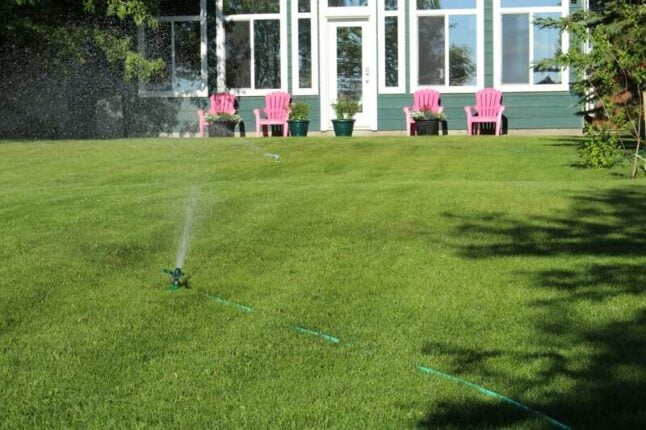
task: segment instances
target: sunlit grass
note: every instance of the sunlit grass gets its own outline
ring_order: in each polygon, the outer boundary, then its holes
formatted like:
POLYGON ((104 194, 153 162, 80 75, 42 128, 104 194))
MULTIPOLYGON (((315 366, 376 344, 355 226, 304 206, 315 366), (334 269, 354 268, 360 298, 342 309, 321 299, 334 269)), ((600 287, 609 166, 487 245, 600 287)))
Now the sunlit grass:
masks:
POLYGON ((0 420, 6 428, 416 428, 551 428, 544 419, 451 381, 420 372, 415 366, 437 369, 492 390, 576 428, 640 428, 646 421, 641 405, 646 401, 644 266, 645 180, 627 181, 627 164, 608 172, 580 169, 573 139, 506 137, 239 139, 173 139, 0 143, 0 218, 2 222, 0 280, 0 420), (189 196, 194 188, 198 196, 184 271, 190 274, 191 289, 167 291, 168 277, 159 271, 174 266, 189 196), (280 154, 280 163, 266 154, 280 154))

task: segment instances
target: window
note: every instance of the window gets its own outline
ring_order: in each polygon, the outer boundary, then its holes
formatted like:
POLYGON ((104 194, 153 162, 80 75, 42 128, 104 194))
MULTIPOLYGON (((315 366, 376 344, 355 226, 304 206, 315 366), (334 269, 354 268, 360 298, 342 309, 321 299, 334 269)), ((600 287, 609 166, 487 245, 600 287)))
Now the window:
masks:
POLYGON ((368 0, 328 0, 328 7, 359 7, 368 6, 368 0))
POLYGON ((404 72, 405 61, 404 54, 404 0, 379 0, 379 7, 380 13, 378 34, 379 40, 379 66, 380 70, 379 77, 379 89, 381 93, 402 93, 405 91, 404 72))
POLYGON ((292 2, 292 61, 293 93, 301 95, 308 94, 316 94, 318 90, 318 35, 316 19, 317 17, 317 2, 314 0, 300 0, 292 2))
POLYGON ((418 0, 414 3, 415 11, 411 17, 411 59, 411 92, 420 87, 435 87, 444 92, 471 92, 477 87, 483 86, 484 72, 484 0, 455 0, 451 2, 442 2, 435 0, 418 0))
POLYGON ((207 96, 206 29, 206 0, 197 0, 194 4, 187 5, 188 9, 175 6, 161 7, 162 12, 179 14, 186 13, 197 13, 197 15, 184 15, 162 16, 157 18, 158 26, 143 29, 139 36, 139 49, 146 59, 161 58, 165 64, 165 68, 161 75, 155 76, 150 82, 140 85, 140 94, 156 96, 207 96))
POLYGON ((219 31, 217 36, 218 78, 218 86, 219 90, 232 89, 248 95, 260 95, 286 87, 286 51, 285 0, 217 0, 216 12, 218 16, 219 31))
POLYGON ((542 59, 552 57, 562 49, 567 49, 567 34, 561 35, 557 29, 542 29, 533 23, 538 18, 559 18, 567 14, 567 2, 560 0, 496 0, 494 7, 494 14, 496 18, 494 28, 495 59, 494 70, 495 85, 510 90, 550 91, 567 89, 567 73, 559 69, 544 71, 535 71, 532 65, 542 59), (513 44, 503 41, 514 40, 513 44))

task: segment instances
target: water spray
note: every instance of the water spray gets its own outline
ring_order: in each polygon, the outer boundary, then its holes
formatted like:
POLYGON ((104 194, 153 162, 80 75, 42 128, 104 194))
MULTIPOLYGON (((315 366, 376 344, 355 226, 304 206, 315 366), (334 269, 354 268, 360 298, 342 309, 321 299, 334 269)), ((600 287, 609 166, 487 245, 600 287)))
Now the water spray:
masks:
POLYGON ((182 267, 187 256, 190 245, 190 236, 193 220, 194 211, 197 205, 198 195, 198 191, 197 187, 193 187, 189 196, 188 202, 185 215, 183 231, 181 240, 176 257, 175 269, 162 269, 162 272, 171 275, 169 290, 176 290, 180 288, 189 288, 187 273, 182 272, 182 267))
POLYGON ((275 153, 266 153, 265 156, 271 158, 276 162, 280 162, 280 155, 275 153))

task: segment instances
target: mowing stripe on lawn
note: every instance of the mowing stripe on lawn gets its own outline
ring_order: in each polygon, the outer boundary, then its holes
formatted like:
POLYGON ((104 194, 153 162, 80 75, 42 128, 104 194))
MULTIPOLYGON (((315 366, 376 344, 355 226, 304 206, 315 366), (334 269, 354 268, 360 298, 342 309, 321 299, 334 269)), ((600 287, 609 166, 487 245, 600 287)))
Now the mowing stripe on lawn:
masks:
POLYGON ((555 420, 525 405, 505 396, 465 380, 438 370, 421 366, 415 366, 421 371, 425 373, 441 377, 454 382, 467 386, 476 390, 483 394, 501 401, 505 402, 525 411, 532 413, 548 421, 556 427, 565 430, 572 430, 570 427, 555 420))

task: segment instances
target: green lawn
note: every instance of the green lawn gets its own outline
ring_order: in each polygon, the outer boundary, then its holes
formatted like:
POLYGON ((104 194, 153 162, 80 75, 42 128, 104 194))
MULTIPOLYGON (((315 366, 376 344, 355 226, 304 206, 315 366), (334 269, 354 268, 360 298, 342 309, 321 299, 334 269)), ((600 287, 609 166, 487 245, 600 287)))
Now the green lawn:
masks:
POLYGON ((539 413, 575 429, 646 428, 646 179, 627 180, 628 162, 608 172, 581 169, 573 138, 485 137, 449 137, 432 138, 172 139, 102 141, 0 142, 0 280, 0 428, 189 428, 540 429, 558 428, 539 413), (174 267, 191 192, 197 196, 185 269, 191 276, 191 289, 168 291, 168 277, 159 270, 174 267), (420 371, 417 366, 435 369, 506 396, 537 412, 527 411, 457 381, 420 371), (279 163, 266 153, 280 154, 279 163))

